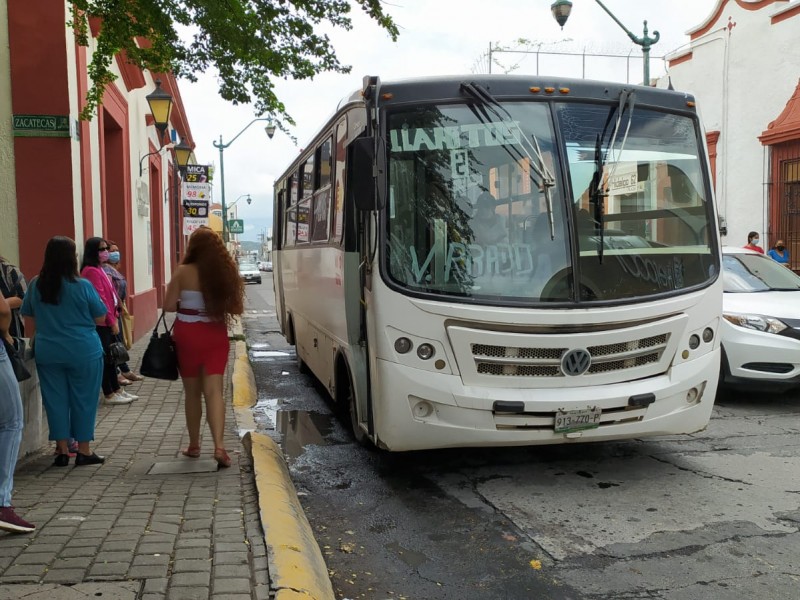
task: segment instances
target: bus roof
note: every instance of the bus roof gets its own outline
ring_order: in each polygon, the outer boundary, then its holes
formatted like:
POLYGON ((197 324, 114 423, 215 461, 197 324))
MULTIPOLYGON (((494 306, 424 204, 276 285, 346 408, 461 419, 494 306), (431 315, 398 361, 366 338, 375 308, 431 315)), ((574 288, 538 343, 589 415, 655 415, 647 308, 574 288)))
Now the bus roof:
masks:
MULTIPOLYGON (((447 101, 465 99, 459 88, 462 83, 478 83, 497 98, 521 98, 542 97, 594 99, 601 101, 617 101, 622 90, 636 91, 636 104, 652 104, 676 110, 687 110, 687 103, 695 101, 694 96, 688 93, 660 88, 622 83, 558 77, 553 76, 468 74, 462 75, 427 77, 380 82, 379 95, 392 94, 391 104, 424 99, 447 101), (553 92, 548 93, 546 88, 554 88, 553 92)), ((358 91, 349 97, 349 101, 357 100, 362 91, 358 91)), ((386 100, 380 100, 379 105, 386 105, 386 100)))

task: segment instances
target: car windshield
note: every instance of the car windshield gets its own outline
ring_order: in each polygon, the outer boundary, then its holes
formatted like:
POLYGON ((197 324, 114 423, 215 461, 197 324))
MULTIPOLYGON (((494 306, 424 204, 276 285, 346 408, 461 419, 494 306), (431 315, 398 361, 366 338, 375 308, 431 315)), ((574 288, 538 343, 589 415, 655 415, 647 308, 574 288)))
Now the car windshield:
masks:
POLYGON ((254 263, 240 263, 239 266, 239 270, 256 270, 258 266, 254 263))
POLYGON ((800 277, 786 267, 767 257, 757 254, 739 253, 741 254, 728 254, 723 257, 723 283, 725 292, 738 293, 776 291, 789 291, 800 290, 800 277))

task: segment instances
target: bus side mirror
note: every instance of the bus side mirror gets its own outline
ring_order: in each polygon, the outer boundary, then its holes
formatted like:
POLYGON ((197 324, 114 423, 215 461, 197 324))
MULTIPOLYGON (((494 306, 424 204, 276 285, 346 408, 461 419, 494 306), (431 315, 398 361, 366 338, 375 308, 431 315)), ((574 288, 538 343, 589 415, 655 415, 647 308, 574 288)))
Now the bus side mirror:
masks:
POLYGON ((385 204, 382 193, 376 193, 376 189, 382 189, 382 182, 385 176, 385 164, 384 160, 379 160, 377 166, 375 161, 374 140, 369 137, 363 137, 352 141, 351 150, 352 167, 350 171, 350 178, 355 205, 359 210, 370 211, 382 209, 385 204))

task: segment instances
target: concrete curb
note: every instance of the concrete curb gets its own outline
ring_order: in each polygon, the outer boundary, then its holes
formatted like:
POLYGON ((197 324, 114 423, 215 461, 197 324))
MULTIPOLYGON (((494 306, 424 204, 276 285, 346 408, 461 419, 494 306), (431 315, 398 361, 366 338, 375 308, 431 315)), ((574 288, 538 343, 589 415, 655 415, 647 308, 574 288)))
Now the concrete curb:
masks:
MULTIPOLYGON (((256 404, 257 394, 255 380, 244 341, 236 341, 234 365, 232 376, 232 401, 238 428, 252 454, 261 520, 268 555, 270 582, 276 600, 290 600, 296 598, 319 600, 334 600, 335 596, 324 560, 294 488, 283 454, 274 440, 264 434, 256 433, 256 424, 250 408, 256 404)), ((231 328, 231 336, 240 340, 243 334, 241 321, 236 321, 231 328)))
POLYGON ((275 599, 282 600, 293 598, 311 598, 317 600, 331 600, 335 598, 326 565, 292 483, 283 455, 275 442, 265 434, 251 433, 251 438, 258 499, 268 553, 271 585, 276 592, 275 599))

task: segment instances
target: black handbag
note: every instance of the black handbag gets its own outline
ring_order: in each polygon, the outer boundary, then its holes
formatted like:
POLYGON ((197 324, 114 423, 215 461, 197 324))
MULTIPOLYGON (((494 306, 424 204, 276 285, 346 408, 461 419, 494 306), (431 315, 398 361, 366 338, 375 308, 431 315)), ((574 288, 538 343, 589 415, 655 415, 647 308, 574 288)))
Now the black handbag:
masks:
POLYGON ((174 343, 171 334, 172 329, 167 327, 163 310, 154 329, 141 363, 140 372, 144 376, 158 379, 171 380, 177 380, 179 376, 177 356, 174 343), (162 322, 164 323, 164 332, 159 334, 159 328, 162 322))
POLYGON ((117 341, 113 341, 108 347, 105 357, 108 364, 119 365, 127 362, 130 360, 128 351, 124 343, 117 341))
POLYGON ((30 378, 31 374, 24 365, 25 343, 23 339, 19 338, 14 338, 14 345, 10 344, 3 336, 3 343, 8 356, 17 381, 21 382, 30 378))

